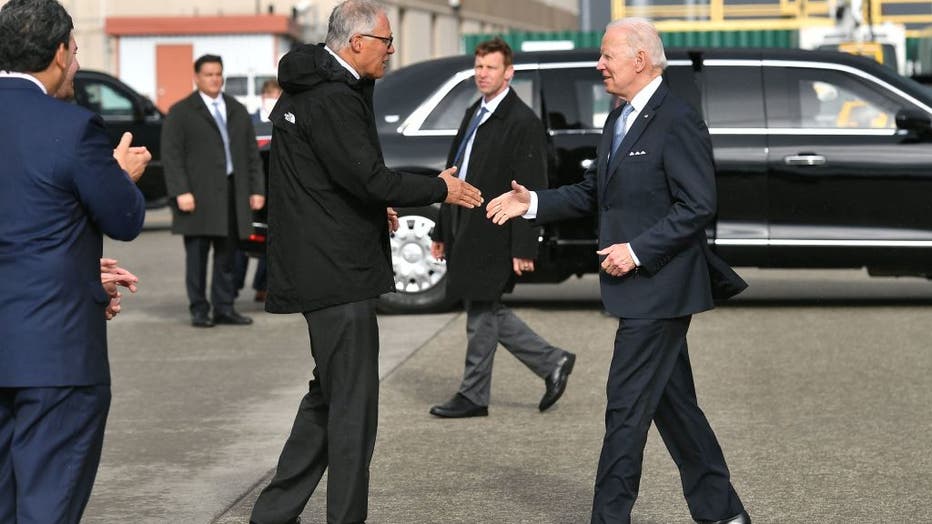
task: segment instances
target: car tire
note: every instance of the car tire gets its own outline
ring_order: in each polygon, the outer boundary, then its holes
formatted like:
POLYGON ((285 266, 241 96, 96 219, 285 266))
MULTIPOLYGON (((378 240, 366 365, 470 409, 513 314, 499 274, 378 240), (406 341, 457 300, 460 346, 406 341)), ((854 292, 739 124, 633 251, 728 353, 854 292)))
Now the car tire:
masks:
POLYGON ((439 208, 431 206, 419 208, 399 209, 399 230, 391 234, 392 263, 395 280, 395 292, 382 295, 377 304, 378 310, 383 313, 402 314, 439 312, 449 310, 458 302, 458 298, 448 296, 446 290, 446 265, 444 261, 436 261, 430 254, 430 234, 436 222, 439 208))

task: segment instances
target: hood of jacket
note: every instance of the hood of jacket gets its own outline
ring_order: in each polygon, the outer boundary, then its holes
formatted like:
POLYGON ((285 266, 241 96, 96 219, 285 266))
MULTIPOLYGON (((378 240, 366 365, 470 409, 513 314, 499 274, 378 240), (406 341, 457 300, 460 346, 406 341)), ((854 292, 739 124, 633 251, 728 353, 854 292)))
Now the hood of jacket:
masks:
POLYGON ((347 84, 356 89, 360 89, 366 84, 372 82, 365 79, 358 80, 344 67, 324 48, 324 44, 306 44, 298 47, 286 54, 279 63, 278 80, 284 92, 290 95, 296 95, 313 88, 320 84, 328 82, 338 82, 347 84))

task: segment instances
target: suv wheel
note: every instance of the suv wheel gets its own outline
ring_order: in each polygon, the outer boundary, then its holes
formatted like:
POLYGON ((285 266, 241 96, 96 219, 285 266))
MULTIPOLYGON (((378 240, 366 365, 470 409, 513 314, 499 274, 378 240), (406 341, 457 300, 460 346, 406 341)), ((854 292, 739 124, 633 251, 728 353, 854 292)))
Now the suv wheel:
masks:
POLYGON ((440 311, 448 309, 456 302, 455 298, 446 297, 446 263, 433 258, 430 253, 431 240, 430 234, 434 226, 438 211, 435 207, 399 210, 399 229, 391 234, 390 241, 395 284, 395 292, 382 295, 379 301, 379 310, 386 313, 423 313, 440 311))

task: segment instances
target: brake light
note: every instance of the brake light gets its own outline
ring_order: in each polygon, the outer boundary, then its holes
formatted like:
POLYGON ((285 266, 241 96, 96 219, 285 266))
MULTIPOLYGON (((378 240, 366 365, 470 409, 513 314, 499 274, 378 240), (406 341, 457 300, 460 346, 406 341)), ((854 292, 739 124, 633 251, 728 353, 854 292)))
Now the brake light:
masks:
POLYGON ((251 242, 263 243, 267 240, 265 235, 257 234, 254 233, 249 235, 248 240, 251 242))
POLYGON ((271 137, 269 136, 260 136, 258 137, 257 138, 257 146, 260 148, 264 148, 269 146, 271 142, 271 137))

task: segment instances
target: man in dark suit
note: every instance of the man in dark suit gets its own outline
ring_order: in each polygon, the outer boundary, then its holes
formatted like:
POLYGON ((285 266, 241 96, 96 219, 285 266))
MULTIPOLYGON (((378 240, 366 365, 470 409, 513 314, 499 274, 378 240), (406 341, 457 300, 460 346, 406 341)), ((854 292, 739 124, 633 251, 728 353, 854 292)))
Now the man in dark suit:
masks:
POLYGON ((221 56, 205 55, 196 60, 194 66, 196 90, 189 96, 172 106, 166 118, 162 132, 162 157, 168 193, 174 200, 172 233, 183 235, 186 254, 186 285, 192 325, 196 327, 211 327, 216 324, 246 325, 252 323, 252 319, 235 311, 234 254, 238 239, 247 238, 251 231, 252 211, 264 207, 265 184, 251 117, 243 105, 221 91, 223 84, 223 68, 221 56), (207 257, 213 246, 213 271, 209 303, 206 296, 207 257))
POLYGON ((607 311, 620 318, 607 385, 606 431, 598 467, 591 522, 596 523, 627 523, 637 495, 643 451, 652 420, 680 471, 685 496, 693 519, 699 522, 745 524, 751 521, 730 481, 729 472, 715 435, 697 403, 685 337, 693 314, 713 308, 712 287, 725 280, 732 293, 745 287, 741 279, 709 251, 704 230, 715 214, 716 198, 712 149, 707 127, 693 109, 670 92, 660 77, 666 62, 660 37, 648 20, 631 18, 610 23, 604 35, 598 65, 607 91, 622 98, 626 103, 610 113, 605 125, 597 161, 579 184, 533 193, 513 181, 513 190, 489 202, 486 215, 499 225, 519 215, 545 222, 598 213, 602 298, 607 311))
POLYGON ((383 5, 369 0, 346 0, 332 10, 325 45, 303 45, 286 54, 279 63, 278 80, 284 91, 270 118, 274 126, 270 163, 268 268, 269 290, 265 310, 274 313, 302 313, 307 323, 315 369, 270 484, 258 496, 250 520, 258 524, 295 522, 324 474, 328 470, 327 523, 364 523, 367 516, 369 466, 374 448, 378 416, 378 328, 374 303, 379 295, 395 290, 388 230, 397 228, 397 217, 387 205, 420 206, 442 201, 474 208, 482 203, 477 189, 455 177, 453 167, 434 177, 399 173, 384 166, 372 106, 373 80, 384 76, 385 64, 394 51, 392 31, 383 5))
MULTIPOLYGON (((490 397, 493 361, 497 345, 501 344, 533 372, 545 381, 545 391, 538 408, 545 411, 561 397, 575 361, 575 355, 553 346, 537 334, 500 301, 502 294, 513 289, 515 277, 534 270, 534 260, 537 256, 539 231, 523 219, 512 220, 510 227, 500 228, 485 219, 481 210, 460 210, 457 206, 443 205, 432 235, 432 255, 438 259, 447 258, 447 293, 464 299, 467 313, 467 351, 463 379, 457 393, 446 403, 432 407, 430 413, 438 417, 451 418, 486 416, 490 397)), ((501 38, 481 42, 475 49, 475 82, 482 97, 467 110, 448 156, 447 166, 458 166, 457 175, 487 194, 499 194, 507 190, 513 177, 523 185, 535 189, 546 188, 547 159, 544 129, 539 119, 508 85, 514 74, 512 49, 501 38)))
POLYGON ((90 495, 99 461, 111 395, 105 319, 119 310, 102 284, 127 283, 128 277, 114 274, 116 263, 102 258, 102 233, 119 240, 131 240, 141 231, 145 213, 145 200, 133 182, 141 175, 150 156, 145 150, 130 150, 128 135, 114 151, 99 117, 80 107, 53 98, 77 71, 72 19, 55 0, 10 0, 0 12, 0 152, 0 342, 0 523, 46 522, 78 523, 90 495))

